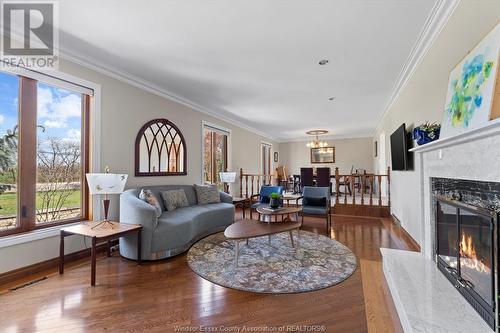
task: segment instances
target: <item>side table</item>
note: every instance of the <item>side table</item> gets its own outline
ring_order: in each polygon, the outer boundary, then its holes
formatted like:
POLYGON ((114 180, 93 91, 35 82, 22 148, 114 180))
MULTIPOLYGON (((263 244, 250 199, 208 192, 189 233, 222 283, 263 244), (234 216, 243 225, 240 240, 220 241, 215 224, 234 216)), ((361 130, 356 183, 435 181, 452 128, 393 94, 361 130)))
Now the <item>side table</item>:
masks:
MULTIPOLYGON (((240 206, 242 209, 243 213, 243 220, 245 217, 245 210, 247 203, 250 203, 250 199, 249 198, 241 197, 233 197, 233 204, 236 206, 240 206)), ((250 204, 247 205, 250 207, 250 204)))
POLYGON ((119 223, 117 222, 111 222, 114 228, 99 228, 91 229, 96 223, 91 222, 89 223, 84 223, 60 229, 60 245, 59 268, 59 274, 64 274, 64 238, 71 235, 80 235, 86 237, 90 237, 92 240, 91 255, 91 286, 95 286, 96 276, 96 246, 98 241, 107 241, 108 246, 107 255, 110 256, 110 241, 132 233, 137 233, 138 240, 137 245, 137 261, 139 266, 141 263, 141 236, 142 226, 140 225, 119 223))

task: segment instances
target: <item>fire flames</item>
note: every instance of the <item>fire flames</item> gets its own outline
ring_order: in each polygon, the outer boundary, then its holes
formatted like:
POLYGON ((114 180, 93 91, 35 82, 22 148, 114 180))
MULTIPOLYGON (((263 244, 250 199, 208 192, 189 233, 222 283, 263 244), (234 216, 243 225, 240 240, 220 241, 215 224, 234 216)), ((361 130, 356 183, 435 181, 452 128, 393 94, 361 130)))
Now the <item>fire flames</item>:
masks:
POLYGON ((465 266, 468 268, 473 269, 479 272, 488 272, 490 271, 489 267, 483 264, 477 257, 475 248, 472 239, 473 238, 469 235, 466 236, 463 232, 460 243, 461 265, 465 266))

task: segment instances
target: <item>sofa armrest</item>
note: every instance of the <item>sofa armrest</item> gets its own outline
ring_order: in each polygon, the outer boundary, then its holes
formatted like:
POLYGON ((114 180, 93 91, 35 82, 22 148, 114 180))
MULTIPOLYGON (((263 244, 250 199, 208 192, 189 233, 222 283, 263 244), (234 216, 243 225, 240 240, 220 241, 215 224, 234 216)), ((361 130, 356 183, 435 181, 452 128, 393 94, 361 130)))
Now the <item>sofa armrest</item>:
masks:
POLYGON ((126 191, 120 195, 120 223, 134 224, 138 224, 144 226, 142 227, 151 231, 155 229, 158 223, 158 219, 156 215, 156 210, 153 206, 142 200, 137 197, 135 191, 130 190, 126 191))
POLYGON ((225 203, 229 203, 232 204, 233 200, 232 196, 222 191, 219 191, 220 197, 221 202, 225 203))

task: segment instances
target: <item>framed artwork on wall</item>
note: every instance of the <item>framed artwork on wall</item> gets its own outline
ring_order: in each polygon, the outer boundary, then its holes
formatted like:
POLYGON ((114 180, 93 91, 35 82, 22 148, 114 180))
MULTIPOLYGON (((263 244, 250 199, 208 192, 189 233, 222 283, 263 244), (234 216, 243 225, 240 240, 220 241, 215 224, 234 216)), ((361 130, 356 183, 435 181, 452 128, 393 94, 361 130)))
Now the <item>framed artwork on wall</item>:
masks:
POLYGON ((274 152, 274 162, 278 162, 279 161, 279 157, 278 152, 274 152))
POLYGON ((335 163, 335 147, 327 147, 323 148, 311 148, 310 151, 310 159, 312 164, 334 163, 335 163))
POLYGON ((485 125, 492 119, 498 117, 499 100, 494 107, 495 85, 498 68, 498 62, 500 46, 500 24, 498 24, 489 34, 485 36, 475 48, 471 50, 467 56, 451 71, 449 79, 445 108, 441 131, 441 138, 453 136, 485 125))

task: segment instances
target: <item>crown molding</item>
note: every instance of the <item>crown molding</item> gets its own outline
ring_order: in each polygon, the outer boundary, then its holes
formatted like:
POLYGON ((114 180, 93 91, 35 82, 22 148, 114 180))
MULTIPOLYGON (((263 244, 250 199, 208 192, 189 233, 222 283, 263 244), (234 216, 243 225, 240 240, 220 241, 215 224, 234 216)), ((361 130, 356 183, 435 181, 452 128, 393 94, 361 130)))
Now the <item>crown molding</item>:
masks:
POLYGON ((391 94, 384 108, 384 111, 380 117, 375 130, 378 129, 381 124, 383 119, 411 78, 415 71, 434 43, 444 27, 447 23, 461 1, 462 0, 438 0, 433 7, 431 12, 414 45, 408 57, 403 65, 395 85, 394 86, 391 94))
POLYGON ((221 114, 217 112, 171 92, 153 83, 138 77, 130 73, 107 64, 103 64, 93 59, 87 57, 83 59, 75 55, 75 53, 65 48, 59 48, 59 54, 60 58, 107 76, 156 95, 173 101, 197 111, 211 116, 215 118, 249 131, 253 133, 274 141, 279 141, 280 138, 252 127, 236 119, 221 114))

